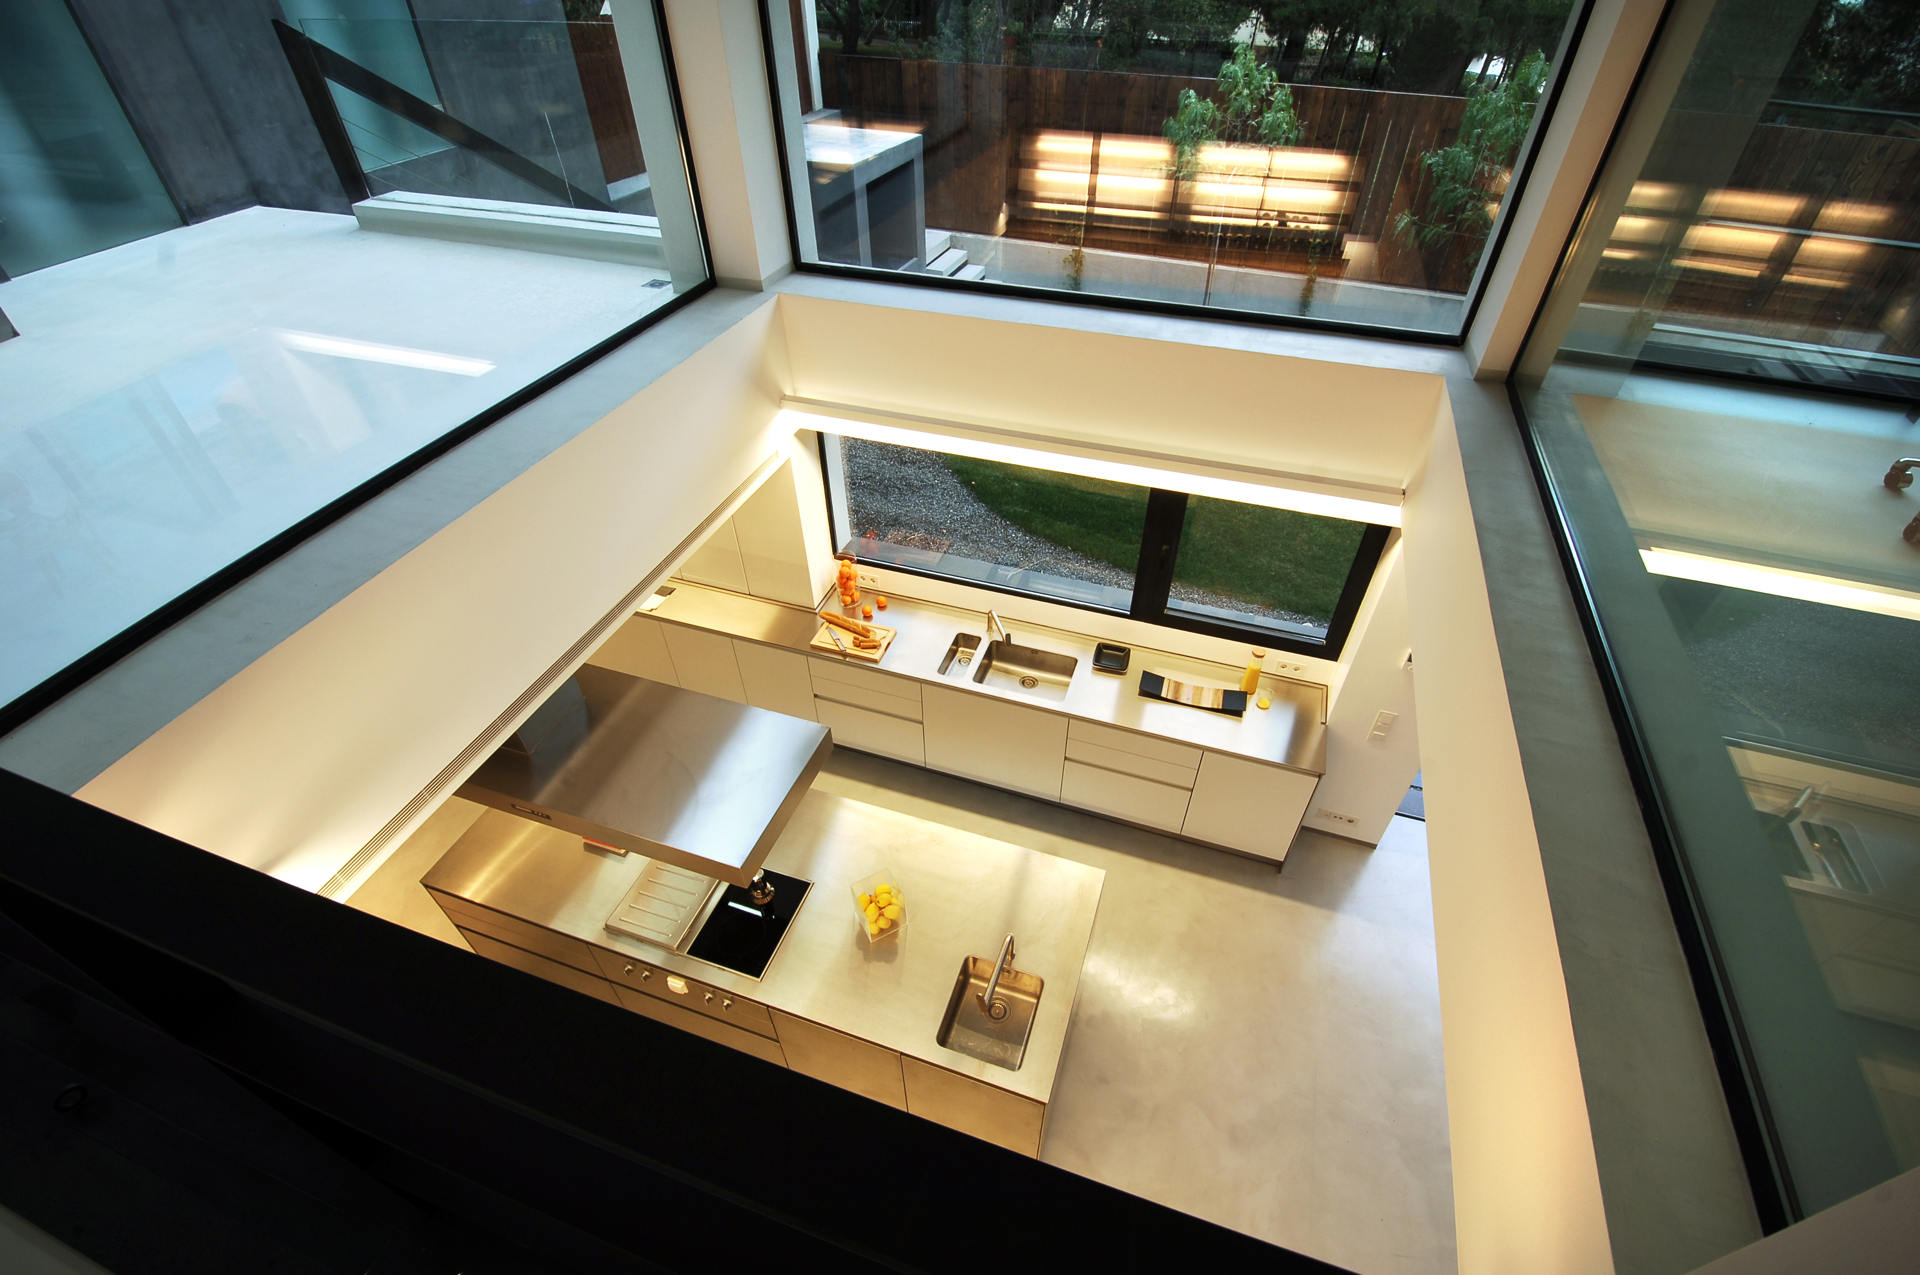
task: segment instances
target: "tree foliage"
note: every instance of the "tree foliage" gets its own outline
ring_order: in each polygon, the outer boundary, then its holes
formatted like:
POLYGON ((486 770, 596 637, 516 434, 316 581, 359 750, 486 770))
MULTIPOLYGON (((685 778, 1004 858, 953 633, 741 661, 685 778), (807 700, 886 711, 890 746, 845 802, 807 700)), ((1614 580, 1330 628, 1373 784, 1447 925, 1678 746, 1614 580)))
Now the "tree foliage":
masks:
POLYGON ((1529 53, 1506 82, 1495 88, 1470 90, 1457 139, 1447 147, 1426 153, 1420 161, 1425 193, 1418 207, 1404 211, 1395 220, 1395 232, 1425 248, 1438 248, 1458 239, 1483 239, 1492 226, 1489 205, 1497 204, 1543 88, 1547 71, 1544 55, 1529 53))
POLYGON ((1290 89, 1272 68, 1260 65, 1252 47, 1243 45, 1219 68, 1217 90, 1221 106, 1190 89, 1180 92, 1175 114, 1164 122, 1163 134, 1173 144, 1175 177, 1188 181, 1197 173, 1199 149, 1210 142, 1253 143, 1269 146, 1291 146, 1299 140, 1301 128, 1290 89))

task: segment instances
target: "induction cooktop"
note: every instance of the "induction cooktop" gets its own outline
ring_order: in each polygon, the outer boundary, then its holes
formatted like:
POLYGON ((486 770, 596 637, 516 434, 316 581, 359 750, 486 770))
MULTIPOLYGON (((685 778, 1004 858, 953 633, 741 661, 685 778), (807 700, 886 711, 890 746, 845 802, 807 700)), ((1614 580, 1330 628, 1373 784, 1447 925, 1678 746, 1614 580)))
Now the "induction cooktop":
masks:
POLYGON ((774 886, 773 897, 765 904, 754 903, 749 888, 728 885, 687 951, 688 955, 759 980, 775 954, 791 922, 811 888, 810 882, 766 869, 761 878, 774 886))

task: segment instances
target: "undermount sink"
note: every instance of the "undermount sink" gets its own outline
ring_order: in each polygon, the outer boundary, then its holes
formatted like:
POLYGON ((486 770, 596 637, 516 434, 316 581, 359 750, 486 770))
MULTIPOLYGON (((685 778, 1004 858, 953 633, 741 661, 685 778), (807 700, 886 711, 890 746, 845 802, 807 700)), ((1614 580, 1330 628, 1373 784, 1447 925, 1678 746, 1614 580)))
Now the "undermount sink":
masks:
POLYGON ((1064 700, 1078 662, 1076 657, 1044 649, 1016 644, 1009 640, 1002 639, 989 642, 974 674, 973 682, 1054 701, 1064 700))
POLYGON ((970 664, 979 647, 981 639, 977 634, 963 632, 955 634, 938 667, 939 675, 945 676, 956 667, 962 671, 970 664))
POLYGON ((980 1000, 993 978, 995 962, 976 956, 964 958, 936 1037, 939 1044, 978 1060, 1010 1070, 1020 1069, 1045 981, 1040 976, 1008 968, 1002 974, 992 1003, 1003 1008, 1003 1016, 994 1018, 980 1000))

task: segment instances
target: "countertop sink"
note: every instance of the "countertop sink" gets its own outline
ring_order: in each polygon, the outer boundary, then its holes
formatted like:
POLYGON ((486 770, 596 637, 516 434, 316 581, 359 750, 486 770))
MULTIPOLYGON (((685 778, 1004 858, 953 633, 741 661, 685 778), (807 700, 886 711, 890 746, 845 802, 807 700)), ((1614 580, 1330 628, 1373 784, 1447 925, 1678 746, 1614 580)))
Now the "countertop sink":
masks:
POLYGON ((1057 702, 1065 699, 1078 661, 1076 657, 1040 648, 1022 645, 1003 639, 989 642, 983 655, 976 660, 977 667, 973 682, 1057 702))
POLYGON ((991 1065, 1017 1071, 1021 1066, 1045 982, 1039 976, 1009 968, 1003 972, 994 998, 995 1006, 1005 1006, 1004 1017, 995 1018, 983 1007, 981 999, 993 977, 995 962, 976 956, 964 958, 935 1039, 942 1046, 991 1065))
POLYGON ((963 673, 977 652, 981 641, 980 635, 964 632, 955 634, 938 667, 938 671, 941 676, 946 676, 952 671, 957 670, 963 673))

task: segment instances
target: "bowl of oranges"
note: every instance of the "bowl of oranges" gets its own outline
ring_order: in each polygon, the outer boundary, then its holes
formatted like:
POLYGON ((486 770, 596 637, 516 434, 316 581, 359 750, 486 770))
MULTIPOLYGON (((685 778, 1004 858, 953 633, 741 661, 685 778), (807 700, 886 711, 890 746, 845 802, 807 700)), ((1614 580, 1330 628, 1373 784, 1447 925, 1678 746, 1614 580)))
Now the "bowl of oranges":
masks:
POLYGON ((861 931, 871 944, 897 934, 906 927, 907 920, 906 907, 901 887, 888 869, 882 869, 856 880, 850 887, 861 931))

